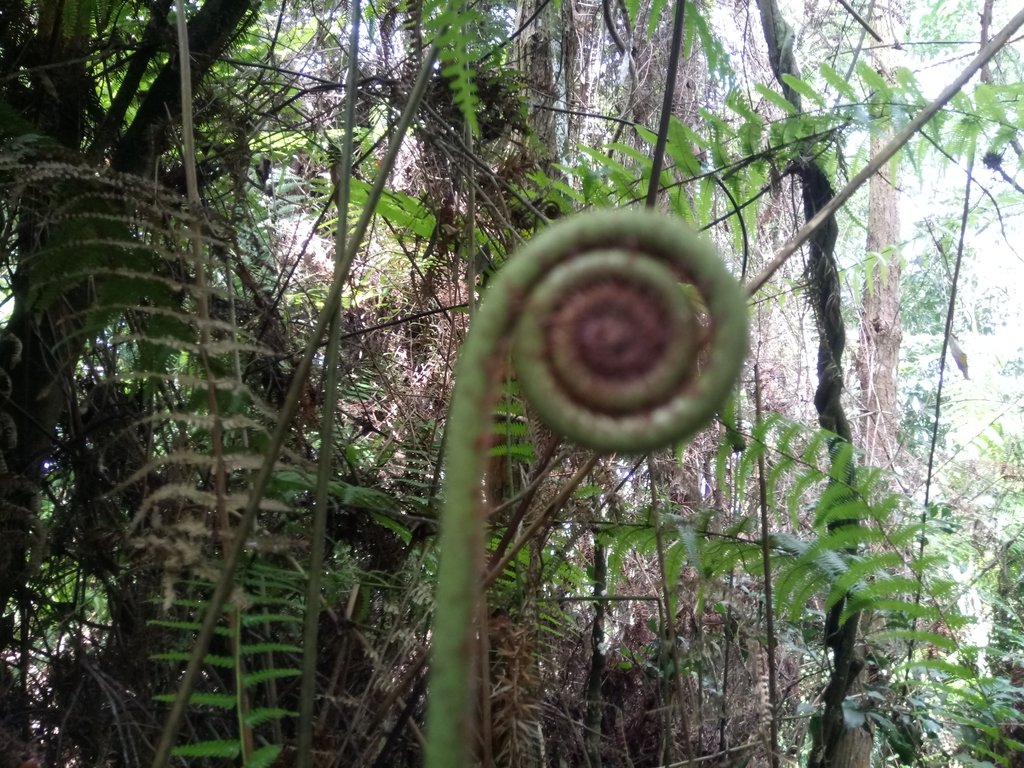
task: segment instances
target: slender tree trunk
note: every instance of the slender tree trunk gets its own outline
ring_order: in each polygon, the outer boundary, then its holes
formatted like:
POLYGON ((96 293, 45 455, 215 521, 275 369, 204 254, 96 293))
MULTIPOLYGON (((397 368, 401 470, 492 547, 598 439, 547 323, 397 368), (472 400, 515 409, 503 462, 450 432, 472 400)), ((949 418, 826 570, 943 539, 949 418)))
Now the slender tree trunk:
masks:
POLYGON ((515 42, 512 54, 512 62, 523 74, 529 101, 527 122, 531 134, 528 139, 531 158, 540 170, 547 172, 553 163, 557 161, 556 113, 551 110, 559 97, 555 79, 556 49, 559 42, 554 31, 559 23, 559 14, 552 4, 542 0, 521 0, 517 14, 516 27, 524 26, 523 32, 515 42))
MULTIPOLYGON (((898 447, 898 413, 897 372, 902 335, 900 309, 901 264, 897 247, 900 241, 899 195, 897 165, 891 163, 869 181, 868 229, 866 247, 868 252, 883 254, 883 261, 872 265, 864 290, 859 348, 855 362, 861 393, 861 403, 865 413, 860 425, 860 440, 867 464, 890 467, 895 460, 898 447)), ((901 39, 903 9, 901 0, 876 0, 871 26, 887 43, 901 39)), ((873 47, 872 64, 883 77, 891 78, 897 63, 898 51, 887 45, 873 47)), ((871 147, 872 155, 891 137, 891 130, 873 136, 871 147)))
POLYGON ((591 666, 588 674, 586 720, 584 724, 584 739, 590 768, 601 768, 602 764, 601 750, 604 702, 602 694, 602 684, 605 670, 606 658, 603 646, 605 641, 604 629, 606 604, 603 600, 607 583, 607 559, 605 549, 595 531, 593 563, 594 572, 593 595, 597 599, 594 604, 594 613, 591 630, 591 666))

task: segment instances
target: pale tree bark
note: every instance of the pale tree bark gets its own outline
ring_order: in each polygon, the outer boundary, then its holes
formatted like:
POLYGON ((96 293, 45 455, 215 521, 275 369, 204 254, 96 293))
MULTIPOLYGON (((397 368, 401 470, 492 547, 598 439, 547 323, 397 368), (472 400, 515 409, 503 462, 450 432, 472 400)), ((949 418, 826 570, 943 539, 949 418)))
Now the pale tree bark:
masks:
POLYGON ((513 47, 511 62, 522 74, 526 89, 528 104, 527 122, 530 132, 528 148, 531 164, 545 172, 557 161, 557 114, 552 109, 558 100, 558 90, 555 75, 556 48, 559 44, 557 31, 560 20, 558 10, 547 0, 520 0, 515 28, 523 28, 513 47))
MULTIPOLYGON (((875 263, 865 285, 859 346, 855 361, 864 416, 860 424, 861 442, 867 465, 891 467, 896 459, 898 448, 898 411, 897 374, 902 333, 900 311, 901 265, 898 255, 900 232, 898 173, 896 163, 891 163, 870 180, 866 251, 885 255, 884 264, 875 263)), ((903 29, 903 0, 875 0, 871 27, 885 42, 872 48, 871 64, 887 81, 893 78, 900 54, 891 44, 900 40, 903 29)), ((873 154, 890 139, 892 129, 873 136, 871 148, 873 154)))

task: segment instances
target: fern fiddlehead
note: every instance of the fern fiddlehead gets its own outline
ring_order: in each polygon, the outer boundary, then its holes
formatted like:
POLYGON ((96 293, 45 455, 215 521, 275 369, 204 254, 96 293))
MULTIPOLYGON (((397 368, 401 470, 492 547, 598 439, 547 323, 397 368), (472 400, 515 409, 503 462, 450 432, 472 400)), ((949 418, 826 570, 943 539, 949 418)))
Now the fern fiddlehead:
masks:
POLYGON ((489 288, 461 352, 449 420, 445 475, 445 505, 441 526, 441 552, 428 713, 427 767, 450 768, 466 765, 471 749, 475 634, 474 625, 484 549, 485 510, 481 487, 491 433, 490 418, 510 345, 521 390, 548 425, 580 445, 601 452, 642 453, 688 438, 708 423, 730 394, 746 352, 747 322, 744 293, 710 246, 677 220, 640 209, 582 214, 555 224, 533 240, 501 270, 489 288))

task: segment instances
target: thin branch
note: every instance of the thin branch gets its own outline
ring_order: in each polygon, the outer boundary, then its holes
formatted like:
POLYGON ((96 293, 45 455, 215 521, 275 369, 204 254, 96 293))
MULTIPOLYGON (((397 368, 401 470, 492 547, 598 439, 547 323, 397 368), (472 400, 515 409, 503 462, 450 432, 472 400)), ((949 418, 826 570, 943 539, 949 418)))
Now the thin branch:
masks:
MULTIPOLYGON (((339 368, 341 317, 337 312, 330 319, 325 362, 323 403, 321 410, 321 447, 318 465, 303 628, 303 648, 296 763, 297 768, 311 768, 313 764, 314 732, 318 652, 318 635, 321 606, 321 587, 325 555, 327 519, 330 506, 329 482, 332 476, 335 420, 339 389, 339 368)), ((336 201, 338 216, 335 233, 336 259, 333 279, 341 283, 347 278, 348 266, 343 255, 348 252, 347 236, 356 120, 354 85, 358 71, 358 46, 362 15, 360 0, 354 0, 349 9, 350 34, 346 100, 343 123, 344 130, 341 157, 339 163, 336 201)))
POLYGON ((859 25, 879 43, 884 43, 883 39, 878 34, 863 17, 844 0, 838 0, 840 4, 854 19, 859 25))
POLYGON ((649 209, 655 206, 670 124, 678 68, 684 42, 683 35, 685 24, 685 8, 686 0, 676 0, 676 11, 674 20, 664 97, 657 140, 652 159, 651 175, 645 204, 649 209))
MULTIPOLYGON (((771 709, 769 732, 771 752, 770 759, 772 768, 779 768, 779 739, 777 715, 778 699, 776 672, 776 653, 778 641, 775 631, 774 618, 771 548, 767 486, 767 471, 764 451, 758 451, 758 500, 761 522, 761 543, 762 565, 764 573, 764 599, 768 688, 768 698, 771 709)), ((762 392, 759 367, 756 362, 754 367, 756 419, 759 423, 763 419, 762 392)))
MULTIPOLYGON (((927 539, 926 533, 930 502, 931 482, 933 478, 934 459, 937 443, 941 411, 941 398, 943 386, 947 351, 951 335, 961 266, 970 208, 970 197, 973 162, 972 156, 965 187, 959 237, 955 264, 952 279, 940 359, 930 446, 928 458, 924 496, 921 513, 921 530, 918 549, 918 558, 923 557, 927 539)), ((923 575, 919 572, 917 576, 917 586, 914 596, 914 605, 919 605, 922 598, 923 586, 923 575)), ((907 651, 907 660, 912 659, 915 644, 912 636, 907 651)), ((911 629, 916 630, 918 617, 914 615, 911 629)))

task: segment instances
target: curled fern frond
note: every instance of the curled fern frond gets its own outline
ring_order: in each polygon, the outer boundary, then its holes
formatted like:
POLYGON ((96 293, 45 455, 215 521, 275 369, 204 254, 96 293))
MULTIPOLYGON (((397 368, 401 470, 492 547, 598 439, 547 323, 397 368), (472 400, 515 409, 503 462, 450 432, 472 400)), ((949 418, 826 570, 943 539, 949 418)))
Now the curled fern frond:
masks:
POLYGON ((441 558, 434 639, 427 764, 436 768, 465 765, 471 742, 474 628, 483 548, 484 512, 480 490, 491 432, 490 417, 500 389, 504 357, 511 342, 522 391, 548 425, 586 447, 602 452, 645 452, 689 438, 707 424, 728 398, 742 365, 748 339, 745 295, 711 247, 680 222, 646 210, 583 214, 550 227, 513 258, 491 285, 461 353, 448 428, 450 438, 446 462, 446 503, 441 532, 441 558))

